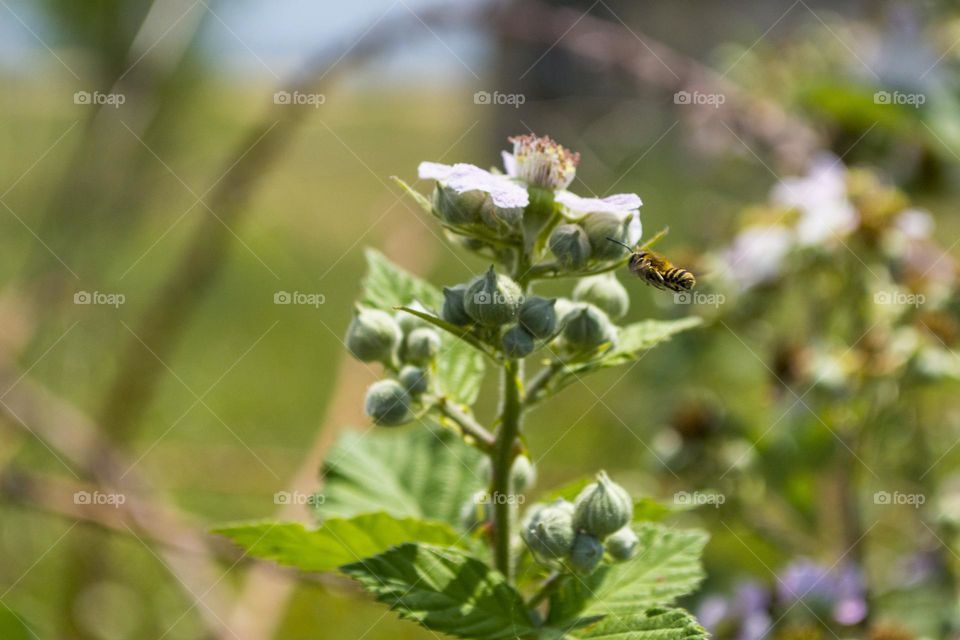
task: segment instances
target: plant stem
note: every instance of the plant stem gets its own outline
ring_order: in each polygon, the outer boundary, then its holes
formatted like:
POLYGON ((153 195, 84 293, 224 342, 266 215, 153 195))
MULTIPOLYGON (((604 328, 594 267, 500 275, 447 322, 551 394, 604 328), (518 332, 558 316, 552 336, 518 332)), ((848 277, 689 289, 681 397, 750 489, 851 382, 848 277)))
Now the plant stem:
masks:
POLYGON ((465 436, 470 436, 476 441, 479 448, 488 453, 492 452, 496 441, 494 435, 477 422, 471 415, 463 411, 454 403, 445 398, 438 400, 437 407, 439 412, 457 425, 465 436))
POLYGON ((512 573, 510 546, 511 534, 511 501, 507 499, 510 492, 510 470, 517 453, 514 443, 519 433, 522 416, 521 393, 522 362, 514 359, 509 359, 504 362, 502 373, 502 390, 501 421, 491 455, 492 467, 492 479, 491 494, 494 500, 494 556, 496 568, 510 581, 512 573))
POLYGON ((543 583, 538 591, 531 597, 527 603, 527 608, 531 610, 535 608, 553 593, 559 586, 563 578, 567 575, 557 571, 553 571, 543 583))

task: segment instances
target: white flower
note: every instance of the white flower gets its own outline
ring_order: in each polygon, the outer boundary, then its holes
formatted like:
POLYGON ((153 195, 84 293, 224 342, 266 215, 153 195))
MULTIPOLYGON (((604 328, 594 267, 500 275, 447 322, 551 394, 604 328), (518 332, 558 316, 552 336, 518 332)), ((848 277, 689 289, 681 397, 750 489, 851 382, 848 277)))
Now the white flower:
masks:
POLYGON ((908 238, 917 240, 929 238, 934 230, 935 226, 935 221, 929 212, 915 208, 909 208, 899 213, 894 222, 895 228, 908 238))
POLYGON ((590 213, 610 213, 625 221, 629 219, 627 243, 633 245, 638 242, 642 234, 642 225, 640 219, 639 209, 642 204, 640 197, 635 194, 619 194, 608 196, 604 198, 585 198, 568 191, 558 191, 555 196, 555 201, 564 206, 566 217, 571 220, 578 220, 590 213))
POLYGON ((790 249, 793 241, 793 235, 789 229, 782 225, 749 227, 738 234, 730 248, 725 253, 726 265, 732 277, 743 290, 774 279, 780 274, 783 261, 790 249))
POLYGON ((470 164, 460 163, 453 165, 447 165, 430 162, 421 162, 418 168, 418 174, 421 179, 434 179, 459 193, 465 193, 471 191, 481 191, 489 194, 494 205, 501 208, 524 208, 529 202, 529 197, 526 189, 508 176, 495 174, 470 164))
POLYGON ((843 237, 855 229, 859 223, 859 216, 847 198, 846 179, 846 169, 839 160, 830 155, 824 155, 815 160, 807 176, 783 179, 772 189, 771 198, 777 204, 797 209, 800 214, 796 229, 799 244, 807 246, 821 244, 838 236, 843 237))
POLYGON ((554 141, 548 136, 538 137, 533 134, 509 137, 514 146, 514 150, 512 154, 505 151, 501 153, 506 171, 509 176, 517 178, 529 184, 553 190, 564 189, 573 181, 580 156, 554 141))

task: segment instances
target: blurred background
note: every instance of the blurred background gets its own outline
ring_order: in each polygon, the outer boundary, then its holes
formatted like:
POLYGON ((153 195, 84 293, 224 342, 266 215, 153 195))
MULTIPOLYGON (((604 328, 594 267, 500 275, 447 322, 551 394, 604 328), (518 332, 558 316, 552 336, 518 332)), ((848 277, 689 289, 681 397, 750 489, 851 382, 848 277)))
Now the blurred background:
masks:
POLYGON ((852 242, 783 272, 782 291, 727 293, 723 305, 684 305, 632 281, 630 319, 704 314, 706 326, 652 352, 633 368, 603 372, 533 413, 526 429, 545 489, 602 466, 634 490, 677 508, 670 520, 709 528, 705 586, 691 602, 720 637, 834 637, 840 632, 878 638, 957 637, 959 477, 956 328, 957 180, 960 161, 960 14, 952 2, 862 1, 489 1, 373 0, 362 3, 157 0, 0 0, 0 168, 0 636, 7 638, 429 638, 358 594, 346 581, 297 577, 250 561, 205 532, 217 522, 261 517, 308 518, 304 497, 318 487, 317 468, 338 432, 365 424, 361 398, 374 373, 348 359, 341 340, 364 272, 365 245, 438 284, 460 283, 485 266, 482 259, 454 252, 439 230, 389 178, 414 181, 420 160, 497 166, 508 135, 534 131, 582 153, 574 189, 582 194, 640 193, 645 236, 669 225, 662 247, 676 262, 695 268, 706 291, 725 291, 716 262, 781 179, 807 173, 814 158, 830 153, 840 166, 863 167, 910 205, 930 212, 939 249, 928 271, 949 281, 936 326, 942 367, 914 385, 913 373, 886 371, 806 395, 825 375, 797 373, 815 337, 827 334, 846 356, 870 331, 867 311, 852 310, 849 325, 821 324, 843 296, 834 283, 857 281, 877 263, 852 242), (838 584, 821 599, 788 609, 775 593, 791 583, 838 584), (715 491, 726 499, 689 510, 677 502, 676 491, 715 491), (741 629, 748 610, 764 612, 758 630, 741 629), (847 595, 839 569, 852 572, 855 596, 847 595), (868 613, 832 610, 848 599, 868 613))

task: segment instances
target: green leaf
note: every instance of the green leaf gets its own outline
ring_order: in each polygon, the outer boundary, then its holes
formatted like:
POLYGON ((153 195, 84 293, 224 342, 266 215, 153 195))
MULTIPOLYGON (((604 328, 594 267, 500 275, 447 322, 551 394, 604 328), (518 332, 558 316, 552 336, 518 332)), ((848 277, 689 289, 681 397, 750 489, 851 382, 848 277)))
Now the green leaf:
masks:
POLYGON ((407 305, 416 300, 429 308, 439 308, 443 301, 442 293, 430 283, 411 274, 393 263, 377 250, 367 249, 365 253, 369 269, 363 282, 363 302, 370 306, 391 312, 397 307, 407 305))
POLYGON ((5 605, 4 603, 0 602, 0 638, 7 640, 39 640, 39 636, 31 629, 20 615, 5 605))
POLYGON ((633 526, 640 540, 636 556, 629 561, 617 564, 605 564, 592 574, 582 579, 565 581, 551 599, 549 623, 561 624, 579 617, 599 615, 627 615, 651 607, 670 605, 676 598, 692 592, 704 577, 699 559, 707 538, 706 533, 695 530, 672 530, 660 525, 649 523, 633 526))
POLYGON ((634 323, 620 329, 617 347, 590 361, 566 364, 558 373, 555 381, 550 384, 550 393, 554 393, 574 382, 582 375, 605 368, 618 366, 635 361, 641 353, 659 344, 667 341, 675 335, 701 325, 702 318, 693 316, 674 320, 647 320, 634 323))
POLYGON ((707 633, 688 612, 680 609, 651 609, 644 611, 605 616, 600 622, 582 629, 572 632, 573 637, 594 640, 704 640, 708 637, 707 633))
POLYGON ((484 487, 477 471, 482 454, 464 443, 458 434, 432 425, 408 429, 377 429, 366 432, 349 431, 343 434, 332 449, 322 469, 324 484, 321 502, 317 504, 316 511, 322 518, 351 517, 360 513, 383 511, 395 516, 441 520, 457 526, 461 507, 473 493, 484 487))
POLYGON ((508 584, 504 577, 483 562, 458 551, 417 544, 404 544, 371 558, 342 567, 344 573, 357 580, 380 601, 386 603, 402 617, 414 620, 431 630, 473 640, 512 639, 535 633, 520 594, 508 584))
POLYGON ((394 546, 415 541, 454 546, 461 537, 447 523, 394 517, 384 512, 359 515, 349 519, 333 518, 324 521, 318 529, 310 530, 301 523, 250 522, 218 527, 213 532, 226 536, 252 556, 270 560, 305 571, 318 572, 332 571, 338 567, 382 552, 394 546))
POLYGON ((473 347, 460 340, 456 340, 451 344, 444 347, 445 351, 437 360, 437 379, 442 392, 447 396, 463 404, 472 405, 478 399, 485 373, 485 366, 483 355, 473 347))

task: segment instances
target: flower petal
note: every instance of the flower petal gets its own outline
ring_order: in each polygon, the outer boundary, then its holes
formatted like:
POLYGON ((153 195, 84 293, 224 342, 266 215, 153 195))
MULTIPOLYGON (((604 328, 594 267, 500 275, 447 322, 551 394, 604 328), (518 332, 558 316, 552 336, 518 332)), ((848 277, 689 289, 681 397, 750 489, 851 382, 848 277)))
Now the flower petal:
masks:
POLYGON ((420 179, 432 179, 442 182, 449 187, 460 193, 478 190, 489 194, 495 206, 502 208, 523 208, 529 203, 529 197, 526 189, 506 176, 492 173, 470 164, 460 163, 451 166, 429 162, 423 162, 419 165, 418 172, 420 179))
POLYGON ((585 198, 568 191, 558 191, 555 196, 555 200, 567 208, 572 219, 579 219, 588 213, 599 212, 606 212, 615 214, 624 218, 628 215, 638 212, 639 208, 642 204, 640 197, 635 194, 618 194, 602 198, 585 198))

